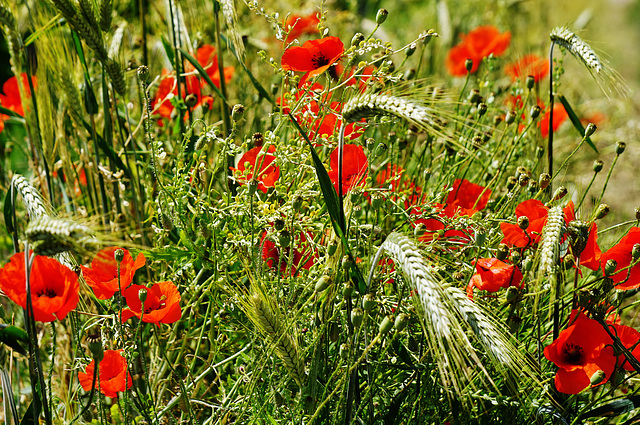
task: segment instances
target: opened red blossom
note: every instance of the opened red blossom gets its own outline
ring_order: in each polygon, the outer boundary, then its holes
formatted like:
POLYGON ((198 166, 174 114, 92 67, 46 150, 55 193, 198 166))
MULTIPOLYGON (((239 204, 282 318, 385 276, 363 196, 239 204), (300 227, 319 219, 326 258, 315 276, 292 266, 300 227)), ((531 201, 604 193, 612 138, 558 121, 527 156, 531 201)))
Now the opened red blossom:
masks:
POLYGON ((306 72, 305 80, 321 74, 338 61, 344 53, 344 45, 338 37, 329 36, 321 39, 307 41, 301 46, 297 46, 291 47, 284 52, 281 61, 282 69, 290 71, 297 71, 306 72))
POLYGON ((615 260, 617 264, 615 271, 611 276, 616 285, 616 289, 623 290, 634 289, 640 287, 640 264, 636 264, 629 268, 632 263, 632 251, 634 245, 640 243, 640 227, 632 227, 629 231, 618 243, 601 255, 601 264, 604 266, 608 260, 615 260))
POLYGON ((496 292, 500 289, 512 286, 522 289, 524 284, 523 280, 523 276, 520 270, 512 264, 509 264, 496 258, 479 258, 476 264, 477 273, 473 275, 467 287, 467 293, 470 298, 472 297, 474 288, 490 292, 496 292))
POLYGON ((476 28, 468 33, 467 35, 461 34, 461 42, 452 48, 449 52, 445 61, 445 64, 449 73, 454 76, 466 76, 468 71, 465 66, 465 62, 469 59, 474 62, 469 73, 475 73, 483 59, 490 55, 499 56, 503 54, 510 44, 511 36, 510 32, 501 33, 498 29, 492 26, 482 26, 476 28))
MULTIPOLYGON (((343 156, 342 193, 345 194, 355 187, 364 185, 366 177, 368 173, 368 160, 365 154, 362 146, 349 144, 344 144, 343 156)), ((331 169, 328 173, 329 177, 334 185, 337 194, 339 192, 338 149, 336 148, 330 156, 330 161, 331 169)))
POLYGON ((535 54, 529 54, 524 56, 514 63, 505 66, 505 73, 510 76, 511 76, 512 80, 524 79, 529 76, 533 77, 535 82, 537 83, 548 75, 549 71, 549 61, 547 58, 543 58, 535 54))
POLYGON ((115 293, 124 289, 130 285, 137 270, 144 266, 146 261, 143 254, 139 253, 134 260, 129 251, 116 246, 102 249, 93 259, 90 267, 81 266, 82 274, 87 284, 93 289, 95 294, 98 299, 110 299, 115 293), (120 249, 123 249, 123 258, 119 265, 119 269, 120 273, 118 275, 118 263, 115 257, 115 252, 120 249))
POLYGON ((294 15, 290 15, 285 22, 284 25, 285 30, 288 31, 288 35, 285 41, 288 44, 302 35, 318 33, 318 25, 320 21, 317 13, 313 13, 306 16, 294 15))
POLYGON ((180 294, 176 286, 171 282, 168 281, 156 283, 149 287, 133 284, 123 291, 123 295, 129 308, 122 311, 122 320, 123 322, 134 316, 136 316, 144 322, 156 324, 159 327, 161 322, 166 324, 178 321, 181 317, 181 308, 179 303, 181 299, 180 294), (146 291, 146 298, 143 304, 140 291, 142 290, 146 291))
POLYGON ((90 391, 93 384, 97 390, 98 386, 101 393, 110 398, 116 398, 119 393, 131 388, 132 384, 132 377, 128 371, 126 359, 122 355, 120 350, 104 350, 104 357, 99 363, 99 382, 92 384, 95 367, 95 360, 92 360, 87 366, 84 372, 78 372, 78 379, 82 388, 86 391, 90 391))
MULTIPOLYGON (((76 308, 79 298, 78 294, 79 290, 78 275, 55 259, 43 256, 36 256, 33 260, 30 276, 30 286, 34 320, 41 322, 53 322, 57 317, 60 321, 65 318, 69 312, 76 308)), ((16 253, 10 258, 10 262, 0 269, 0 289, 14 302, 26 309, 25 253, 16 253)))
POLYGON ((241 156, 237 168, 230 167, 238 182, 243 185, 248 183, 253 179, 255 174, 257 174, 256 179, 258 183, 258 189, 266 193, 270 187, 274 187, 280 175, 280 168, 273 163, 276 158, 273 154, 276 148, 271 144, 265 153, 262 152, 262 147, 260 146, 251 149, 241 156))

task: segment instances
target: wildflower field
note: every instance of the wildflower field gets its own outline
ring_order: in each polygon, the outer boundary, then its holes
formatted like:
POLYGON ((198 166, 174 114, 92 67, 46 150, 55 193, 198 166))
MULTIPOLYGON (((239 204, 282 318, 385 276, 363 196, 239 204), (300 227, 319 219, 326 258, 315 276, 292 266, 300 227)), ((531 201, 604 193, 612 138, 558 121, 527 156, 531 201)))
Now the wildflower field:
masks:
POLYGON ((2 418, 6 424, 627 424, 640 423, 640 307, 640 194, 638 187, 634 81, 626 81, 584 35, 591 34, 588 14, 562 21, 544 9, 547 2, 402 1, 405 11, 371 0, 298 1, 226 0, 0 0, 0 26, 5 46, 0 73, 0 184, 4 230, 0 243, 0 365, 2 418))

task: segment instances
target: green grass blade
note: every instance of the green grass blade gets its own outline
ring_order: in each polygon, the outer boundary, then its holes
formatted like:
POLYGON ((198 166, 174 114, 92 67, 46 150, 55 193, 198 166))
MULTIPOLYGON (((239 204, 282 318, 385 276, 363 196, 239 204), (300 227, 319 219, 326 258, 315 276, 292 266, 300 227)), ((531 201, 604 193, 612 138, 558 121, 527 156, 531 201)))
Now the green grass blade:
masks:
MULTIPOLYGON (((581 137, 584 137, 585 133, 585 129, 566 98, 562 95, 555 95, 560 101, 564 107, 574 127, 579 132, 581 137)), ((597 149, 592 141, 590 137, 586 137, 586 141, 589 146, 597 153, 599 153, 597 149)))
MULTIPOLYGON (((187 59, 194 67, 198 72, 202 78, 206 81, 208 85, 212 87, 216 94, 227 103, 227 100, 220 90, 214 83, 204 69, 198 62, 195 58, 194 58, 187 52, 181 48, 177 50, 179 50, 185 59, 187 59)), ((225 78, 222 74, 219 78, 225 78)))

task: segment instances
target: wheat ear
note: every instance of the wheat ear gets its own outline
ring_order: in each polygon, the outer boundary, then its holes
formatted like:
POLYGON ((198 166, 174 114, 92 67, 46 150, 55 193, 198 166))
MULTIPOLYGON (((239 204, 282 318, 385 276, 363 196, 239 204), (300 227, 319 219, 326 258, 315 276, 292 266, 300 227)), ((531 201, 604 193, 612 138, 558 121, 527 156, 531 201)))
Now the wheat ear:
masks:
POLYGON ((542 233, 540 248, 540 259, 539 274, 549 277, 556 273, 560 252, 560 244, 562 236, 565 230, 564 215, 562 207, 558 206, 554 206, 548 211, 547 222, 542 233))
POLYGON ((22 175, 14 174, 11 184, 22 197, 24 203, 27 209, 30 219, 33 220, 49 214, 49 210, 46 205, 41 195, 22 175))

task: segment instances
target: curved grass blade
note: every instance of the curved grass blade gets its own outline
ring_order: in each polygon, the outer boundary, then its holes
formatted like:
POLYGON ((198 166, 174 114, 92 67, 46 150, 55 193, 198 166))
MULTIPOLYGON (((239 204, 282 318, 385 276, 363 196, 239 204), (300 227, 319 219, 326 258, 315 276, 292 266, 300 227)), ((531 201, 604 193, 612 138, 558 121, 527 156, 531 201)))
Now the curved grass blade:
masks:
POLYGON ((3 403, 4 410, 5 414, 5 424, 11 424, 18 425, 18 412, 17 410, 9 376, 7 372, 3 368, 0 372, 0 377, 2 385, 3 403))
POLYGON ((15 351, 23 355, 27 355, 27 350, 22 346, 22 342, 28 342, 28 337, 25 331, 17 327, 4 324, 0 324, 0 343, 3 343, 10 347, 15 351))
MULTIPOLYGON (((584 137, 585 133, 585 129, 566 98, 562 95, 557 94, 556 96, 562 104, 566 111, 574 127, 579 132, 581 137, 584 137)), ((590 138, 591 137, 586 137, 585 139, 588 145, 597 153, 599 153, 595 145, 590 138)))

